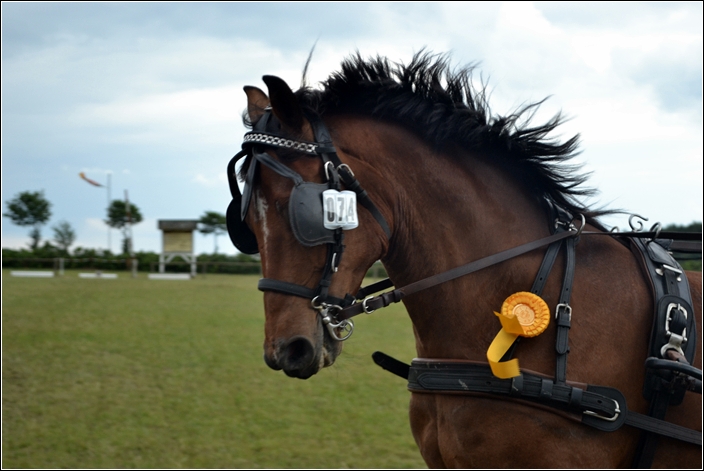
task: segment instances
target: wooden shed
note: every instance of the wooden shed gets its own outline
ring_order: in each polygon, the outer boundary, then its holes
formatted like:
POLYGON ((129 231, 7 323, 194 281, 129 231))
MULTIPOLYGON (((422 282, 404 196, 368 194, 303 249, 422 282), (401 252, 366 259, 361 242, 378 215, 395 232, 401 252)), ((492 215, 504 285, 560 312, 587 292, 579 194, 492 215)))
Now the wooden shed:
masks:
POLYGON ((194 247, 194 240, 193 233, 197 228, 199 220, 158 220, 158 227, 162 232, 162 250, 159 261, 159 272, 164 274, 165 268, 165 264, 170 262, 177 257, 181 258, 191 265, 191 276, 196 276, 196 257, 194 247))

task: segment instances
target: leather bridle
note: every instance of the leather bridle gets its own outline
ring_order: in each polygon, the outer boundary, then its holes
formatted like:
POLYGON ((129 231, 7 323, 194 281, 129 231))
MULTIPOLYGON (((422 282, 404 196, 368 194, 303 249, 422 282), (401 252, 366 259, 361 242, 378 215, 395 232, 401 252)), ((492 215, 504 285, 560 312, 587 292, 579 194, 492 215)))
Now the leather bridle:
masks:
POLYGON ((252 132, 245 134, 242 151, 235 155, 228 166, 228 177, 233 199, 227 214, 228 231, 235 246, 246 253, 257 253, 256 240, 244 221, 248 210, 257 164, 265 165, 279 174, 294 181, 291 201, 301 201, 291 208, 292 229, 299 242, 306 246, 327 245, 326 261, 318 285, 313 288, 281 280, 262 278, 257 287, 262 291, 271 291, 311 299, 311 306, 320 313, 323 322, 331 336, 337 340, 345 340, 353 333, 354 323, 347 319, 337 320, 336 313, 354 304, 358 298, 349 294, 342 298, 331 296, 329 290, 333 275, 337 272, 344 250, 344 231, 340 228, 330 230, 324 228, 321 198, 322 192, 325 188, 339 191, 343 187, 355 193, 357 202, 369 211, 390 239, 391 235, 388 223, 362 187, 349 166, 340 161, 325 124, 316 116, 308 116, 315 138, 314 143, 289 139, 275 132, 279 122, 268 107, 263 116, 257 121, 252 132), (323 184, 304 182, 300 175, 265 152, 264 148, 284 148, 318 157, 322 160, 327 182, 323 184), (244 193, 240 193, 235 174, 235 162, 244 156, 250 157, 244 193), (299 216, 302 207, 314 209, 299 216), (292 197, 296 191, 301 195, 297 200, 292 197))

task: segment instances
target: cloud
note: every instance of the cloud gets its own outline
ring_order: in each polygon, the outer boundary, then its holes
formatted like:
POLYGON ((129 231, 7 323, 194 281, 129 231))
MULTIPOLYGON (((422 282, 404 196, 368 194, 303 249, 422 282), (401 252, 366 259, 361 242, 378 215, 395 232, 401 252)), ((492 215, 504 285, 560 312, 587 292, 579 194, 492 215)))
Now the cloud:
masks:
POLYGON ((194 182, 207 187, 222 187, 228 184, 226 172, 221 172, 215 176, 207 177, 202 174, 197 174, 193 180, 194 182))
MULTIPOLYGON (((492 109, 504 115, 523 104, 549 97, 534 118, 540 124, 562 110, 570 119, 559 132, 566 138, 581 132, 583 153, 579 157, 594 174, 592 184, 602 189, 603 199, 667 222, 689 222, 692 214, 701 216, 701 157, 702 7, 700 2, 598 3, 537 2, 533 3, 466 2, 412 3, 383 2, 365 3, 6 3, 2 15, 2 118, 3 198, 24 190, 44 189, 55 206, 57 219, 67 219, 79 228, 80 244, 106 245, 106 228, 99 218, 95 227, 84 224, 85 217, 105 214, 105 194, 78 180, 78 171, 100 182, 112 170, 113 193, 120 197, 125 188, 149 217, 190 218, 210 209, 224 211, 231 198, 223 171, 245 132, 240 115, 247 103, 241 87, 252 84, 266 90, 261 75, 277 75, 296 88, 311 47, 318 40, 309 71, 309 83, 315 87, 357 49, 364 57, 380 55, 405 63, 421 48, 438 53, 450 52, 453 64, 478 63, 475 79, 488 79, 492 109), (693 204, 675 205, 652 190, 664 182, 677 182, 679 197, 693 204), (677 160, 679 167, 664 162, 677 160)), ((144 245, 160 249, 159 230, 142 223, 144 245)), ((25 231, 4 223, 3 236, 26 237, 25 231)))

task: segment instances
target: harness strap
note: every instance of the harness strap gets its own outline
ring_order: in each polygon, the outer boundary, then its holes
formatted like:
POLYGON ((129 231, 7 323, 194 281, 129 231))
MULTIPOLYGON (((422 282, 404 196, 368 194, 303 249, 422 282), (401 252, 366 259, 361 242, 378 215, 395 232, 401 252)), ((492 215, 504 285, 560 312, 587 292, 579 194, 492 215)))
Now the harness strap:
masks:
POLYGON ((570 238, 565 241, 566 249, 566 263, 563 284, 558 304, 556 308, 557 329, 556 348, 556 362, 555 381, 560 384, 564 384, 566 380, 567 355, 569 352, 568 336, 571 323, 572 308, 569 304, 575 272, 575 238, 570 238))
MULTIPOLYGON (((701 253, 701 233, 677 232, 668 232, 664 231, 652 232, 608 232, 582 231, 580 235, 589 236, 598 236, 621 237, 632 238, 636 240, 640 238, 665 237, 675 240, 672 244, 673 250, 680 250, 673 248, 678 241, 685 244, 692 253, 701 253), (698 245, 699 249, 695 249, 698 245)), ((392 301, 385 304, 379 299, 381 295, 364 301, 369 310, 365 310, 361 305, 356 304, 338 313, 337 318, 341 320, 350 318, 365 312, 370 313, 376 310, 387 306, 393 302, 399 301, 392 301)), ((369 294, 394 286, 394 284, 387 278, 366 287, 361 288, 356 298, 360 299, 369 294)), ((444 272, 416 282, 415 282, 397 290, 404 290, 405 295, 410 294, 407 288, 427 280, 434 279, 449 272, 444 272)), ((456 268, 449 271, 459 270, 464 267, 468 267, 470 264, 456 268)), ((402 299, 403 295, 399 298, 398 294, 388 299, 402 299)), ((458 276, 453 276, 443 281, 448 281, 458 276)), ((433 283, 426 287, 434 286, 439 283, 433 283)), ((513 256, 521 255, 526 252, 521 252, 513 256)), ((536 247, 548 245, 549 242, 536 247)), ((467 274, 479 269, 464 273, 467 274)), ((415 288, 413 292, 420 291, 415 288)), ((487 267, 494 263, 489 263, 487 267)), ((475 262, 486 260, 482 259, 475 262)), ((544 239, 540 239, 537 243, 544 239)), ((494 254, 497 256, 501 254, 494 254)))
POLYGON ((328 130, 317 115, 310 115, 308 119, 313 129, 316 136, 316 140, 322 145, 326 146, 329 150, 322 154, 324 160, 328 160, 333 163, 336 170, 336 177, 340 179, 347 189, 356 193, 358 202, 370 212, 385 232, 387 238, 391 238, 391 233, 388 224, 383 216, 354 175, 349 166, 344 165, 337 154, 328 130))
POLYGON ((567 417, 603 431, 615 431, 625 424, 655 434, 702 446, 701 432, 628 410, 625 398, 619 391, 613 388, 577 383, 559 384, 542 374, 524 369, 520 376, 508 379, 500 379, 494 376, 486 363, 456 360, 414 359, 410 366, 381 352, 376 352, 371 356, 379 366, 407 380, 409 391, 416 393, 441 392, 455 394, 483 393, 506 399, 521 399, 531 403, 547 406, 559 413, 565 413, 567 417))
POLYGON ((365 299, 362 303, 356 303, 339 311, 336 317, 340 321, 348 319, 364 312, 369 313, 394 303, 398 302, 406 296, 480 270, 545 246, 557 241, 570 237, 574 237, 577 233, 571 230, 559 233, 500 252, 441 273, 418 281, 378 296, 365 299))
MULTIPOLYGON (((549 245, 543 258, 530 292, 539 296, 541 295, 548 277, 552 270, 555 261, 563 242, 564 241, 560 240, 549 245)), ((571 223, 573 216, 567 211, 553 203, 548 198, 545 201, 551 214, 551 226, 553 233, 565 231, 571 223)), ((518 336, 500 360, 502 363, 509 360, 513 357, 514 352, 522 337, 518 336)))
POLYGON ((395 286, 388 277, 365 287, 360 288, 360 289, 355 297, 359 300, 364 298, 369 295, 383 290, 395 286))
POLYGON ((367 192, 361 187, 361 185, 347 165, 338 165, 338 170, 340 178, 347 188, 357 194, 357 201, 370 212, 379 224, 389 240, 391 237, 391 232, 387 222, 379 210, 373 203, 367 192))
MULTIPOLYGON (((549 245, 537 274, 533 285, 530 292, 537 295, 541 295, 557 256, 562 245, 562 241, 557 241, 549 245)), ((559 233, 565 230, 563 229, 559 229, 559 233)))
MULTIPOLYGON (((673 350, 677 349, 676 355, 687 367, 693 359, 693 347, 696 342, 690 293, 686 277, 677 264, 664 247, 654 240, 645 243, 637 238, 633 243, 641 255, 653 289, 655 304, 655 313, 650 343, 649 357, 646 361, 646 375, 644 387, 644 395, 650 402, 648 415, 655 419, 664 419, 669 405, 681 403, 687 387, 683 382, 678 380, 678 375, 657 374, 649 365, 663 368, 665 363, 672 363, 670 371, 681 369, 680 365, 668 359, 657 360, 666 356, 671 345, 673 350), (676 306, 675 310, 668 307, 676 306)), ((640 437, 632 465, 638 469, 651 468, 658 441, 658 433, 647 429, 640 437)))

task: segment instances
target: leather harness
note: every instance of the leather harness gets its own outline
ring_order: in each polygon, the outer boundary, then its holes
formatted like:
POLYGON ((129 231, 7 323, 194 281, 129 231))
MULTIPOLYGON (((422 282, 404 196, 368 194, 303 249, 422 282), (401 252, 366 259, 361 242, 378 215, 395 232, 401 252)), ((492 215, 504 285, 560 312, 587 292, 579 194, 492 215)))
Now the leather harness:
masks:
MULTIPOLYGON (((696 330, 689 284, 681 267, 667 250, 672 249, 701 253, 701 234, 663 232, 659 230, 618 233, 584 231, 585 219, 578 230, 572 223, 574 216, 546 199, 555 224, 550 236, 518 246, 376 296, 369 295, 394 286, 388 278, 363 288, 354 296, 348 294, 342 299, 331 297, 327 292, 344 250, 342 229, 322 237, 328 248, 326 265, 317 288, 313 289, 281 280, 261 279, 258 288, 311 299, 313 308, 318 309, 331 334, 340 341, 346 339, 337 337, 336 332, 350 325, 349 319, 362 313, 369 313, 400 301, 406 296, 543 247, 547 248, 531 290, 536 296, 541 294, 560 249, 565 247, 565 271, 556 311, 556 365, 554 377, 523 369, 517 378, 500 379, 493 375, 487 363, 458 360, 415 359, 408 365, 377 351, 371 356, 379 366, 408 380, 408 390, 419 393, 484 395, 520 401, 558 413, 603 431, 614 431, 626 424, 643 430, 632 466, 639 468, 651 467, 658 436, 664 436, 701 446, 702 432, 663 421, 668 406, 680 404, 688 390, 701 394, 703 373, 692 365, 696 348, 696 330), (569 304, 575 272, 575 246, 581 236, 610 236, 630 241, 630 247, 641 261, 654 295, 654 315, 643 393, 650 402, 649 415, 629 412, 624 395, 615 388, 577 383, 565 380, 572 310, 569 304)), ((305 184, 299 175, 261 151, 256 146, 289 147, 322 158, 330 188, 339 189, 342 185, 356 193, 358 202, 371 212, 388 237, 392 236, 388 224, 354 176, 350 168, 339 160, 327 129, 318 117, 309 117, 317 143, 294 142, 279 135, 269 127, 275 120, 268 109, 265 115, 245 137, 242 150, 228 164, 228 175, 233 201, 228 209, 228 230, 233 243, 244 253, 257 253, 256 240, 244 221, 250 197, 257 161, 298 184, 305 184), (248 154, 252 156, 244 196, 236 185, 235 160, 248 154)), ((510 359, 516 346, 515 342, 502 360, 510 359)), ((304 235, 294 232, 298 240, 307 243, 304 235)))
MULTIPOLYGON (((613 233, 573 231, 571 214, 554 205, 550 205, 556 222, 553 237, 557 239, 549 244, 533 285, 531 292, 540 295, 563 242, 566 250, 564 279, 557 307, 556 366, 554 378, 522 368, 520 376, 508 379, 500 379, 493 375, 487 363, 459 360, 415 359, 408 365, 377 351, 371 356, 379 366, 408 380, 408 390, 417 393, 431 393, 481 395, 513 400, 544 408, 603 431, 615 431, 625 424, 641 429, 642 433, 633 462, 633 468, 648 468, 652 466, 658 436, 664 436, 701 446, 702 432, 663 421, 667 407, 681 403, 686 392, 691 391, 702 394, 702 372, 691 365, 696 351, 696 329, 688 281, 681 267, 666 249, 675 247, 687 251, 697 252, 695 239, 701 239, 701 234, 652 232, 613 233), (638 255, 648 276, 654 296, 654 315, 643 393, 650 403, 648 416, 628 410, 625 396, 615 388, 575 383, 566 380, 566 367, 569 350, 568 339, 572 311, 569 302, 575 267, 575 247, 579 233, 584 236, 602 235, 628 238, 633 251, 638 255)), ((504 260, 497 254, 449 271, 465 274, 504 260)), ((378 297, 365 305, 384 306, 408 294, 407 288, 401 288, 378 297)), ((426 279, 408 286, 422 284, 426 287, 437 284, 426 279)), ((514 344, 501 361, 509 359, 513 352, 514 344)), ((430 278, 442 278, 448 272, 430 278)))

